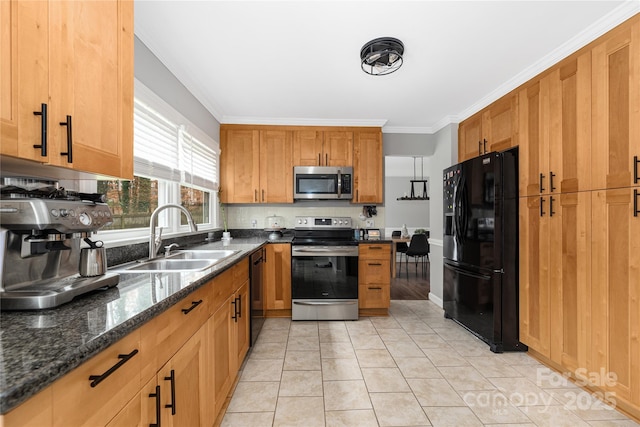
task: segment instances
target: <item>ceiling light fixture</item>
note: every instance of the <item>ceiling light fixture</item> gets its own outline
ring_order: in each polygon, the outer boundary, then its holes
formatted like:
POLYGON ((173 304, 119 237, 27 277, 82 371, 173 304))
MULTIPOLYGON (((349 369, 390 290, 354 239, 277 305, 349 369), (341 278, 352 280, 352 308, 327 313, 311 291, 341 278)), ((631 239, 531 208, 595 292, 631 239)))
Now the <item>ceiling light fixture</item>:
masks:
POLYGON ((361 67, 364 72, 371 75, 384 75, 392 73, 400 68, 403 62, 404 45, 400 40, 390 37, 381 37, 367 42, 362 48, 360 53, 361 63, 361 67))

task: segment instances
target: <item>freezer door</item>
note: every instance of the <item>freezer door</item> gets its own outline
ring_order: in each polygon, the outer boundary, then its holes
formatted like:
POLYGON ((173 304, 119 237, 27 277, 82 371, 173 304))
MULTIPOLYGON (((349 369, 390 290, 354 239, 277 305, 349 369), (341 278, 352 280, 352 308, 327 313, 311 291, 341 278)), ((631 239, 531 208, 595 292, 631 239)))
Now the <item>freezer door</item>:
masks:
POLYGON ((445 316, 453 319, 468 329, 490 345, 492 351, 501 352, 501 325, 500 300, 502 280, 502 274, 486 270, 476 270, 462 267, 458 264, 445 261, 444 266, 443 301, 445 316))
POLYGON ((502 200, 495 198, 501 194, 501 155, 497 153, 491 153, 484 156, 466 161, 452 168, 454 172, 451 181, 445 181, 444 234, 444 257, 459 262, 483 268, 497 270, 502 268, 500 239, 496 239, 496 231, 500 230, 502 200))

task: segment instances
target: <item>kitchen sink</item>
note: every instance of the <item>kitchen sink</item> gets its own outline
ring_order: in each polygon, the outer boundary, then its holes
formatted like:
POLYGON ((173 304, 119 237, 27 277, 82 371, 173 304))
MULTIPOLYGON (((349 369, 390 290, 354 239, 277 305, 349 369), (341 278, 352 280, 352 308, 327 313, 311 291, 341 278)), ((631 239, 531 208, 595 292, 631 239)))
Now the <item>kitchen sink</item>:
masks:
POLYGON ((231 250, 181 250, 175 252, 168 257, 145 261, 126 264, 118 268, 113 269, 113 271, 123 273, 145 273, 168 272, 179 272, 200 271, 212 266, 239 252, 231 250))

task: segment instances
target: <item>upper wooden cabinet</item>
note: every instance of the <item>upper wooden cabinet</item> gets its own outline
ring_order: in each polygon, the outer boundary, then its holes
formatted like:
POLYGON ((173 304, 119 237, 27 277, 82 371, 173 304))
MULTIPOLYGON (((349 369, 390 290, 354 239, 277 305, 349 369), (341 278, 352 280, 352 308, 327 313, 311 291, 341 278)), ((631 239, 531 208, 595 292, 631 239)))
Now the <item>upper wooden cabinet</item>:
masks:
POLYGON ((640 89, 640 21, 636 18, 636 22, 606 36, 592 50, 593 78, 593 92, 592 115, 593 119, 592 152, 592 184, 594 189, 617 188, 640 184, 640 89))
POLYGON ((353 151, 353 158, 354 176, 353 183, 354 194, 353 203, 383 203, 383 157, 382 134, 380 130, 365 131, 355 132, 353 151))
POLYGON ((225 203, 293 203, 292 132, 283 130, 259 130, 243 127, 236 128, 222 126, 221 131, 221 200, 225 203))
POLYGON ((461 123, 459 127, 459 162, 494 151, 503 151, 518 144, 517 140, 518 122, 518 97, 514 93, 501 99, 461 123))
POLYGON ((563 62, 540 80, 520 90, 519 99, 520 196, 582 191, 590 188, 591 173, 590 169, 591 153, 591 53, 587 52, 577 57, 563 62))
POLYGON ((58 1, 23 2, 19 1, 2 2, 2 36, 2 106, 0 117, 2 141, 1 154, 84 172, 127 178, 133 177, 133 2, 125 0, 96 2, 58 1))
POLYGON ((293 132, 293 166, 352 166, 353 132, 349 131, 320 130, 302 129, 293 132))

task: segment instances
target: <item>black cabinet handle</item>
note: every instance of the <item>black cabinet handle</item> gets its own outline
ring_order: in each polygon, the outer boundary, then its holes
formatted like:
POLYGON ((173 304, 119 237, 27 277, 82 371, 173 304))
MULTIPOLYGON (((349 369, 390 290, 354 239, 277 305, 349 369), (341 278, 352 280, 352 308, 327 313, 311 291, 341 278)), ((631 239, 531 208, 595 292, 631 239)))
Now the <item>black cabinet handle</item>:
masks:
POLYGON ((328 157, 328 153, 326 153, 325 156, 325 166, 329 166, 328 157))
POLYGON ((486 149, 487 140, 485 139, 483 139, 483 149, 484 153, 487 153, 487 147, 486 149))
POLYGON ((557 175, 552 172, 550 172, 550 191, 553 192, 556 188, 553 183, 553 178, 557 175))
POLYGON ((121 360, 110 368, 104 373, 100 375, 93 375, 89 376, 89 380, 92 381, 90 385, 91 387, 95 387, 123 365, 138 353, 138 349, 134 349, 131 353, 127 354, 119 354, 118 357, 121 360))
POLYGON ((318 164, 316 165, 320 166, 322 165, 321 162, 321 153, 318 153, 318 164))
POLYGON ((539 183, 539 191, 542 192, 545 190, 543 186, 543 181, 545 177, 545 175, 541 173, 540 172, 539 183))
POLYGON ((540 197, 540 215, 542 218, 545 214, 544 209, 544 201, 545 201, 543 197, 540 197))
POLYGON ((254 189, 254 201, 256 202, 258 201, 257 190, 258 189, 254 189))
POLYGON ((41 116, 41 141, 40 145, 33 145, 33 148, 40 148, 42 157, 46 157, 47 155, 47 104, 42 102, 41 107, 41 111, 34 111, 33 114, 37 116, 41 116))
POLYGON ((640 160, 638 156, 634 156, 634 184, 640 182, 640 174, 639 170, 640 160))
POLYGON ((369 266, 380 266, 383 264, 379 263, 368 263, 369 266))
POLYGON ((553 206, 554 198, 552 195, 550 198, 550 208, 549 216, 551 217, 553 216, 555 212, 553 210, 553 206))
POLYGON ((203 302, 203 300, 201 299, 197 301, 192 301, 192 305, 187 309, 182 309, 183 314, 185 314, 185 315, 192 311, 193 309, 203 302))
POLYGON ((241 295, 236 298, 236 307, 237 311, 236 314, 237 318, 241 318, 242 316, 242 297, 241 295))
POLYGON ((638 215, 640 212, 638 208, 639 202, 638 204, 638 199, 640 195, 640 192, 636 189, 634 189, 634 217, 638 217, 638 215))
POLYGON ((380 287, 375 287, 369 286, 368 289, 371 290, 382 290, 382 288, 380 287))
POLYGON ((234 299, 231 303, 233 306, 233 313, 234 313, 232 317, 230 318, 234 319, 234 321, 236 324, 238 320, 237 313, 237 299, 234 299))
POLYGON ((161 402, 160 387, 158 384, 155 388, 155 393, 151 393, 149 394, 149 398, 155 398, 156 400, 155 406, 156 408, 156 423, 150 424, 149 423, 149 427, 161 427, 161 402))
POLYGON ((72 152, 72 116, 68 115, 66 117, 66 122, 60 122, 60 126, 67 126, 67 152, 61 152, 60 155, 67 156, 67 163, 73 163, 72 152))
POLYGON ((170 372, 170 376, 164 378, 165 381, 170 381, 171 385, 171 403, 165 405, 165 408, 171 408, 171 412, 174 416, 176 412, 175 397, 175 371, 172 369, 170 372))
POLYGON ((262 191, 262 202, 266 201, 265 200, 265 191, 264 189, 260 190, 262 191))

